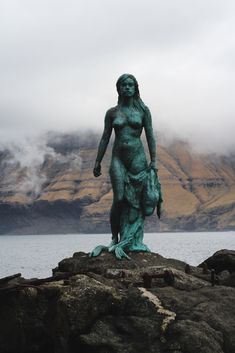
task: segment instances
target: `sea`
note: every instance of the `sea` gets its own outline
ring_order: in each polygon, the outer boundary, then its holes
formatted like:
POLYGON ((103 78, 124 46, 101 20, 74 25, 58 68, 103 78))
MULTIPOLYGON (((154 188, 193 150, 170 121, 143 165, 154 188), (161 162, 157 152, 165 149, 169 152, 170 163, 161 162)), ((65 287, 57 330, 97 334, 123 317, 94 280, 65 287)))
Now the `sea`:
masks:
MULTIPOLYGON (((52 269, 56 267, 59 261, 72 256, 74 252, 84 251, 89 252, 96 246, 101 244, 106 245, 110 244, 111 234, 55 234, 51 235, 0 235, 0 278, 14 274, 21 273, 24 278, 42 278, 52 276, 52 269)), ((189 264, 196 266, 209 257, 217 251, 223 249, 235 250, 235 231, 230 231, 226 232, 196 232, 190 233, 186 232, 180 233, 147 233, 144 237, 144 241, 152 251, 160 254, 165 257, 178 259, 184 261, 189 264)))

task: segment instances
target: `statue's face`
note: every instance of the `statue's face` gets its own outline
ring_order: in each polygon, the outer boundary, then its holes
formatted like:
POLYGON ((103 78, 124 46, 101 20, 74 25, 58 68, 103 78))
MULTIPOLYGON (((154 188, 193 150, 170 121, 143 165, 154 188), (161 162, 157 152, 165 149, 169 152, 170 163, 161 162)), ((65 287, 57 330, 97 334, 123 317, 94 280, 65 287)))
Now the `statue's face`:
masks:
POLYGON ((120 85, 120 95, 124 97, 133 97, 135 93, 135 84, 132 78, 126 78, 120 85))

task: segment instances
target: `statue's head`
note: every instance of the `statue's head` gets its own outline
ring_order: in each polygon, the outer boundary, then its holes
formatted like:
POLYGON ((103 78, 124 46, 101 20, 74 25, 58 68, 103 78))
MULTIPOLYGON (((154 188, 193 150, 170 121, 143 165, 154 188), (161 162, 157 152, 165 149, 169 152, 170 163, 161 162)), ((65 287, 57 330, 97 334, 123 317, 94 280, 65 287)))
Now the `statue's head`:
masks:
POLYGON ((124 74, 120 76, 116 84, 117 91, 120 99, 122 95, 122 88, 126 82, 127 82, 133 83, 134 94, 133 95, 134 99, 139 99, 139 90, 138 83, 136 79, 133 75, 129 74, 124 74))

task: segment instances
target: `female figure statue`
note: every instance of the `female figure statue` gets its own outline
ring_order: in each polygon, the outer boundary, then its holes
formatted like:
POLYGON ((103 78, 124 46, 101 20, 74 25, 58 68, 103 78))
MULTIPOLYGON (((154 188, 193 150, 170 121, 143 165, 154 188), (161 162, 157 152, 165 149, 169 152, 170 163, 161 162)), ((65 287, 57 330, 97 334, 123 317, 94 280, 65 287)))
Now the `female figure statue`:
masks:
POLYGON ((139 92, 138 83, 134 76, 129 74, 124 74, 118 80, 116 85, 118 94, 118 105, 108 110, 105 117, 105 124, 103 134, 99 146, 96 160, 93 172, 95 177, 101 176, 101 162, 106 150, 113 128, 115 132, 115 139, 112 152, 112 157, 110 169, 110 177, 113 190, 113 202, 110 214, 110 220, 112 236, 111 244, 107 247, 102 245, 96 247, 90 254, 90 256, 98 256, 102 250, 107 250, 111 252, 115 252, 116 257, 120 259, 123 257, 129 258, 125 251, 150 251, 147 246, 143 243, 143 234, 144 220, 145 216, 153 213, 156 206, 158 215, 160 218, 160 206, 162 202, 160 184, 157 177, 156 158, 156 145, 153 131, 150 111, 140 98, 139 92), (148 165, 142 142, 140 138, 144 127, 150 156, 150 164, 148 165))

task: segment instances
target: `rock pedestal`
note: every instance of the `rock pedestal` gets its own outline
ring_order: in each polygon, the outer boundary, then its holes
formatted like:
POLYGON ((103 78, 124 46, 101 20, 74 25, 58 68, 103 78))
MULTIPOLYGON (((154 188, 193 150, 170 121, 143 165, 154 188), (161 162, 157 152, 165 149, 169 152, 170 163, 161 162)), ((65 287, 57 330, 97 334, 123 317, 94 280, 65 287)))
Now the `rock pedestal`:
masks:
POLYGON ((7 286, 0 285, 0 352, 13 353, 19 352, 68 353, 139 353, 230 353, 235 351, 235 288, 222 285, 211 286, 210 274, 203 274, 202 269, 192 266, 188 267, 184 262, 165 258, 155 253, 131 253, 131 260, 116 260, 112 254, 105 253, 96 258, 89 258, 88 254, 80 252, 67 259, 62 260, 53 272, 53 277, 44 281, 30 282, 23 279, 18 276, 9 280, 7 286))

